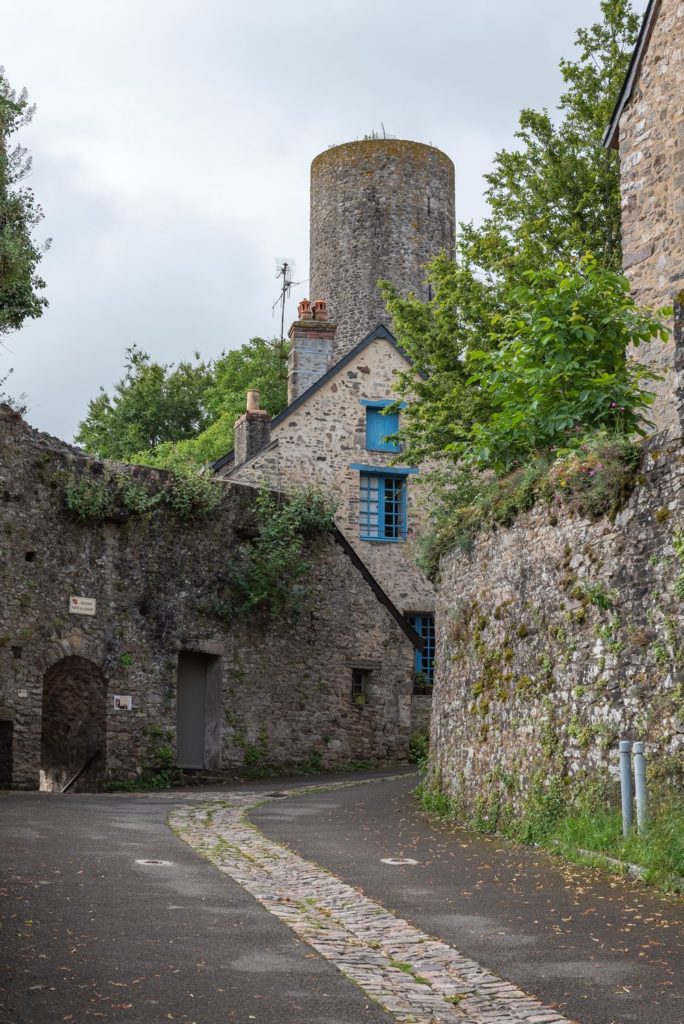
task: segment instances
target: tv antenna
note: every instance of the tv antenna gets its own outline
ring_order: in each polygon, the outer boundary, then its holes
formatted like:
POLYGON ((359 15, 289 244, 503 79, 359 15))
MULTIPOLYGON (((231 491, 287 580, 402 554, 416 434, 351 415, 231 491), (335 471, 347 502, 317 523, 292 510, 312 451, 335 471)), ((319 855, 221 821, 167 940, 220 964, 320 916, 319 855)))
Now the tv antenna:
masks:
POLYGON ((276 258, 276 278, 281 280, 280 293, 272 305, 272 313, 274 313, 277 306, 280 305, 281 322, 280 331, 280 351, 281 361, 283 365, 285 360, 284 349, 285 340, 284 331, 286 302, 289 298, 292 288, 304 283, 304 281, 293 281, 295 266, 295 261, 284 257, 276 258))

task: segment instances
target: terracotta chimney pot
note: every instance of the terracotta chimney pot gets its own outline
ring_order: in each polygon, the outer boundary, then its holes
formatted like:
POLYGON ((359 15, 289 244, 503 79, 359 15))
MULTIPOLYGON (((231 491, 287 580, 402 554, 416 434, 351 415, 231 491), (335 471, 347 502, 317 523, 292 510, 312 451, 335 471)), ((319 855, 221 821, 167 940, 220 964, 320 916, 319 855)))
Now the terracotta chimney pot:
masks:
POLYGON ((315 320, 327 320, 327 305, 326 300, 320 299, 313 302, 313 316, 315 320))
POLYGON ((248 390, 247 395, 246 408, 247 412, 254 412, 259 411, 260 399, 259 391, 255 390, 248 390))
POLYGON ((311 302, 307 299, 302 299, 298 305, 298 320, 305 320, 312 319, 313 317, 311 306, 311 302))

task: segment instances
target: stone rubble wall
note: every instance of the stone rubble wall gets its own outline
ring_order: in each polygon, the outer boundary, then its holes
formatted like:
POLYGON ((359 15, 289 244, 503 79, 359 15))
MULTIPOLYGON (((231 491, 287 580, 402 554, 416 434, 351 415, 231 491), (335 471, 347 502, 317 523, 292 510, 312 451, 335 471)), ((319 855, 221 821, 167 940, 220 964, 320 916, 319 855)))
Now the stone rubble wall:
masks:
POLYGON ((227 485, 220 509, 208 517, 183 524, 167 507, 115 521, 80 523, 65 508, 68 481, 81 478, 101 480, 116 472, 154 489, 166 479, 160 471, 97 462, 57 440, 32 430, 8 407, 0 407, 0 720, 14 723, 13 785, 31 788, 39 784, 43 678, 63 658, 87 659, 101 671, 107 682, 105 778, 135 778, 147 753, 144 726, 159 725, 175 743, 177 667, 180 651, 200 652, 220 658, 221 698, 214 767, 227 771, 314 760, 330 767, 356 759, 401 760, 407 755, 411 710, 411 643, 332 537, 324 537, 310 546, 311 592, 300 622, 223 620, 216 611, 252 518, 254 490, 227 485), (351 703, 351 662, 374 666, 367 705, 351 703), (69 614, 70 595, 95 597, 98 613, 93 617, 69 614), (132 712, 113 710, 113 694, 132 695, 132 712))
POLYGON ((652 772, 661 779, 681 779, 684 766, 684 600, 675 593, 675 581, 683 570, 671 544, 676 530, 684 529, 681 496, 684 479, 684 449, 673 443, 660 449, 655 439, 643 461, 641 484, 615 520, 592 521, 563 514, 562 507, 537 506, 510 528, 481 535, 471 553, 454 553, 444 558, 437 594, 437 655, 431 731, 431 770, 445 791, 462 799, 469 810, 483 812, 500 802, 520 807, 533 782, 569 777, 606 780, 617 771, 619 738, 645 739, 652 772))
MULTIPOLYGON (((679 0, 662 0, 632 94, 621 117, 619 129, 622 194, 622 228, 624 267, 639 305, 649 307, 684 306, 684 85, 684 4, 679 0)), ((675 437, 681 433, 683 416, 682 357, 683 340, 679 329, 666 345, 656 340, 641 348, 634 354, 664 376, 654 387, 658 397, 651 414, 659 432, 668 429, 675 437)))

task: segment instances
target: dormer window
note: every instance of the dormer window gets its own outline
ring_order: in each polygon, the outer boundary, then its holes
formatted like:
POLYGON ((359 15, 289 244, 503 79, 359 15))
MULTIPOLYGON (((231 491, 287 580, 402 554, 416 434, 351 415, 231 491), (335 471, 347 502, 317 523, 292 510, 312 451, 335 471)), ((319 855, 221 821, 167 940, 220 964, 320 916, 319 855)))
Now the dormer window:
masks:
POLYGON ((399 427, 399 412, 386 413, 385 409, 394 403, 391 399, 374 402, 368 401, 363 401, 366 411, 366 450, 394 453, 400 452, 400 445, 395 442, 386 439, 397 434, 399 427))

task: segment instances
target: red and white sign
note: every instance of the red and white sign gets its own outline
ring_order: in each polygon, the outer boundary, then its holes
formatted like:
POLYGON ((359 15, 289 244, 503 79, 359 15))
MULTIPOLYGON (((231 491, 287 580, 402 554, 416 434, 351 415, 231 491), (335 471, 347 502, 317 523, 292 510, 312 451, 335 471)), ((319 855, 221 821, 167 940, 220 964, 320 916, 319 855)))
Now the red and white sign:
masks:
POLYGON ((72 614, 94 616, 96 613, 96 599, 88 597, 71 595, 69 601, 69 612, 72 614))

